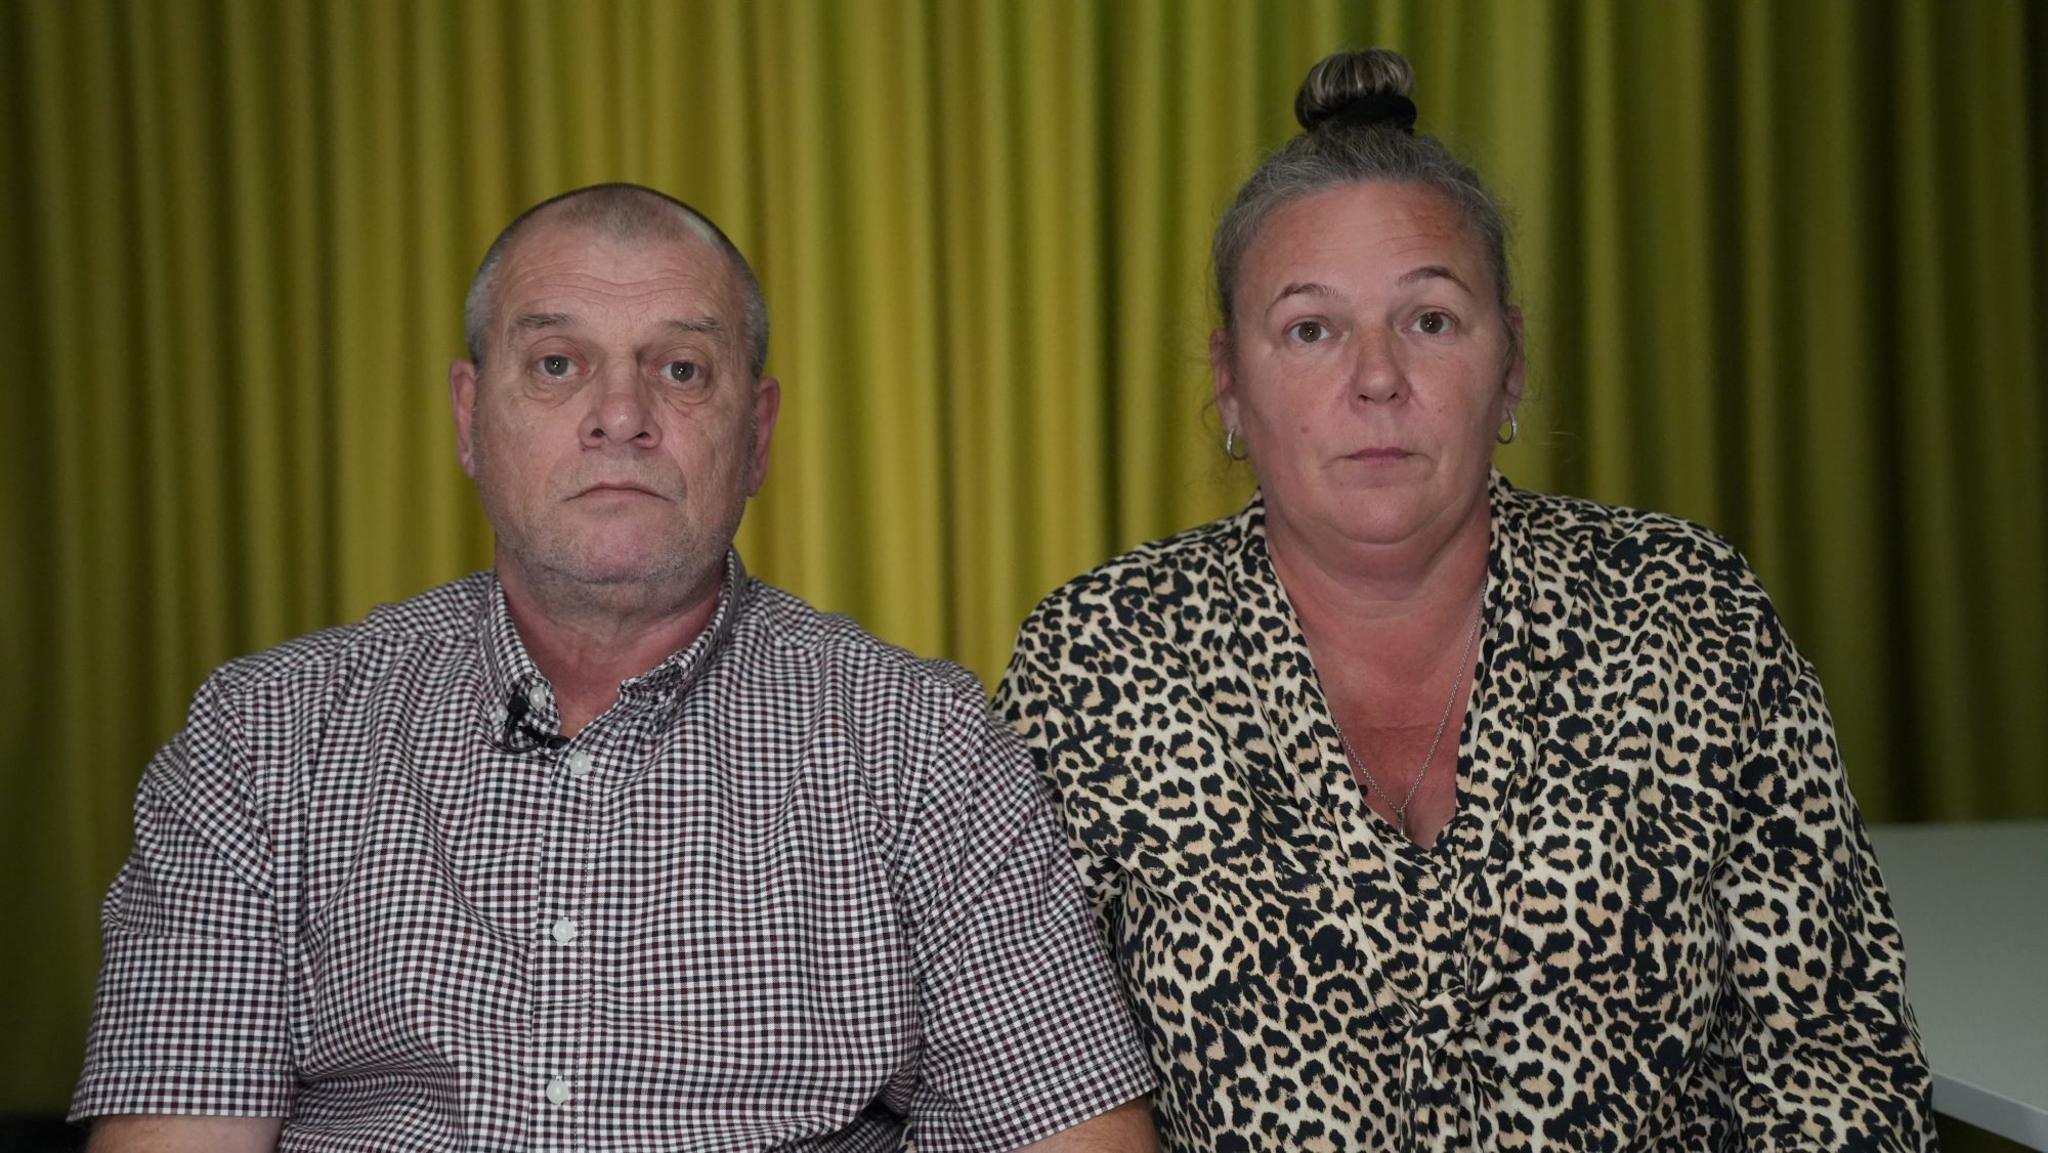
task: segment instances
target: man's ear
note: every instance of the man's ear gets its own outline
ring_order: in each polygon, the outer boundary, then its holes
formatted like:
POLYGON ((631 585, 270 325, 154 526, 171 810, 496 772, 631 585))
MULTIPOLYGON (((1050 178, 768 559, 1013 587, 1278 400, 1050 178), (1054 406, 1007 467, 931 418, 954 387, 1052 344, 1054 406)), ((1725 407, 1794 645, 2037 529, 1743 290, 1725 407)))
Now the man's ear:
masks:
POLYGON ((780 397, 779 381, 774 376, 763 376, 757 381, 754 398, 754 439, 748 477, 747 493, 750 497, 758 493, 766 478, 773 432, 779 415, 780 397))
POLYGON ((450 400, 455 429, 458 458, 465 475, 474 481, 476 473, 472 426, 477 383, 477 369, 474 363, 466 359, 452 360, 449 370, 450 400))
POLYGON ((1212 397, 1226 431, 1241 431, 1238 419, 1238 398, 1235 391, 1235 380, 1232 365, 1229 333, 1225 328, 1219 327, 1212 331, 1209 343, 1209 358, 1212 380, 1212 397))

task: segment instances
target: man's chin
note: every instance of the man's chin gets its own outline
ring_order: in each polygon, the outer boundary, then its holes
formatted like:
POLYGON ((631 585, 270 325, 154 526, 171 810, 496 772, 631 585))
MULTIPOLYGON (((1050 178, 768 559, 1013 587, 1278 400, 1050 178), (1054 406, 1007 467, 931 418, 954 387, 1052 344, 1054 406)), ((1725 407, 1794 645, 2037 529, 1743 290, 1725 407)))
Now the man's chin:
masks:
POLYGON ((558 571, 571 581, 594 588, 625 589, 644 587, 659 587, 689 582, 697 566, 678 563, 675 556, 664 557, 626 558, 593 561, 588 558, 562 566, 558 571))
POLYGON ((641 591, 673 590, 701 582, 722 569, 723 551, 714 556, 695 557, 686 548, 654 553, 643 548, 610 552, 591 549, 571 550, 529 557, 500 557, 500 568, 508 561, 518 566, 535 583, 545 583, 565 590, 583 589, 594 595, 611 595, 641 591))
POLYGON ((722 573, 728 542, 709 533, 678 531, 674 524, 654 526, 620 524, 594 525, 586 524, 556 525, 557 531, 512 538, 500 534, 497 552, 498 568, 516 570, 513 581, 531 586, 536 595, 581 600, 667 601, 679 596, 692 597, 706 584, 715 585, 722 573))

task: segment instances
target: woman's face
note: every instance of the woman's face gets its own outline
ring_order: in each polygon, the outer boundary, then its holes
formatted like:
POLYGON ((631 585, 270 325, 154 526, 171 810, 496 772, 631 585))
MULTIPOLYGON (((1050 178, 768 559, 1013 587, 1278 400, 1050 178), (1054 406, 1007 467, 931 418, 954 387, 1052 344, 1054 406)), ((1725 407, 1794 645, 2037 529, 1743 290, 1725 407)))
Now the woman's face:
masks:
POLYGON ((1427 554, 1482 508, 1496 430, 1521 394, 1522 362, 1510 330, 1521 318, 1502 314, 1486 255, 1452 203, 1427 186, 1379 182, 1339 186, 1284 205, 1269 217, 1246 255, 1233 291, 1235 331, 1212 336, 1211 359, 1218 412, 1249 448, 1274 527, 1322 545, 1417 546, 1427 554))

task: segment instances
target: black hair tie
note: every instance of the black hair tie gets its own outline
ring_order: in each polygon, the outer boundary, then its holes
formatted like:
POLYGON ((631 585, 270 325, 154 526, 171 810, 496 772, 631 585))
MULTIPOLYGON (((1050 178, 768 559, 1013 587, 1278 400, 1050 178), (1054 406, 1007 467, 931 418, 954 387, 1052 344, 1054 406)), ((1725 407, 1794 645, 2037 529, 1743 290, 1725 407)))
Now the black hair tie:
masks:
POLYGON ((1328 121, 1352 127, 1366 128, 1386 124, 1412 136, 1417 118, 1417 106, 1408 98, 1396 92, 1379 91, 1354 99, 1334 109, 1328 117, 1328 121))

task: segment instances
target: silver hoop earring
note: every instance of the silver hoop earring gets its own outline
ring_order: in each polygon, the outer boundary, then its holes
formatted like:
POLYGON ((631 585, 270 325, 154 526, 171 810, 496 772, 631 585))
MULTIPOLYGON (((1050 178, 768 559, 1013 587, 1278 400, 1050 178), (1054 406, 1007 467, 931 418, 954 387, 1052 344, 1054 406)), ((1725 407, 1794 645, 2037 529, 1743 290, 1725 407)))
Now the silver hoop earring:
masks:
POLYGON ((1496 442, 1502 445, 1512 444, 1517 440, 1519 433, 1518 423, 1512 407, 1507 414, 1508 433, 1504 438, 1497 429, 1496 436, 1496 442))
POLYGON ((1237 452, 1236 429, 1227 429, 1223 448, 1227 458, 1236 461, 1242 461, 1248 458, 1249 454, 1248 444, 1244 452, 1237 452))

